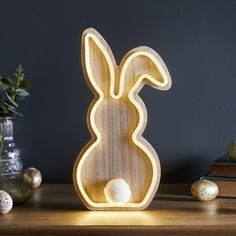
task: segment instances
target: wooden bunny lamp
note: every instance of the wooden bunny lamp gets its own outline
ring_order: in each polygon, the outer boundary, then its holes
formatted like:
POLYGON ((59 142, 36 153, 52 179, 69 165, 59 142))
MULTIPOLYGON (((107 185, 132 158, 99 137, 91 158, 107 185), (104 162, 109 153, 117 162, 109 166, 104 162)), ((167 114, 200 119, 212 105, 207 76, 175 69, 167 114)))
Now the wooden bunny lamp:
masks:
POLYGON ((154 149, 142 136, 144 130, 147 122, 147 113, 145 105, 138 95, 145 83, 155 88, 161 90, 168 90, 171 86, 171 79, 168 70, 159 55, 151 48, 144 46, 133 49, 126 54, 118 66, 112 52, 109 46, 103 38, 95 29, 89 28, 83 32, 82 39, 82 66, 86 80, 91 90, 94 94, 94 98, 90 105, 87 115, 87 124, 92 137, 77 157, 74 167, 73 174, 74 185, 77 193, 86 207, 91 210, 143 210, 148 206, 155 194, 159 185, 161 172, 159 159, 154 149))

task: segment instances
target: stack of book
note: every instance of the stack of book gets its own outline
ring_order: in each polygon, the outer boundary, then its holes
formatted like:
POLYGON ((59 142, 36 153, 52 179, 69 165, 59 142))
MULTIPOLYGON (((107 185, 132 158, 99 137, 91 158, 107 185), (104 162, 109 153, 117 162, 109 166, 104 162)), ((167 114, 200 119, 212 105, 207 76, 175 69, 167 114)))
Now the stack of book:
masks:
POLYGON ((212 162, 211 166, 210 171, 207 175, 201 177, 201 179, 206 179, 212 181, 218 185, 219 191, 219 195, 217 196, 226 197, 236 197, 236 162, 230 161, 228 157, 224 155, 224 157, 218 159, 212 162))

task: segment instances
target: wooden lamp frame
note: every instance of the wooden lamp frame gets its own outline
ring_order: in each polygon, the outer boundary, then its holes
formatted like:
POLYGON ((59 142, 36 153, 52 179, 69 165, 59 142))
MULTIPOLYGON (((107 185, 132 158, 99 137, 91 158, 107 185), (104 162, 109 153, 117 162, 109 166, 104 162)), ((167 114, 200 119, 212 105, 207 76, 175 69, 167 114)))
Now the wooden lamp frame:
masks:
POLYGON ((145 83, 159 90, 168 90, 171 86, 171 79, 168 70, 160 56, 151 48, 144 46, 133 49, 126 54, 118 66, 112 52, 109 46, 103 38, 95 29, 89 28, 83 32, 81 45, 82 51, 82 66, 86 80, 90 88, 94 95, 94 99, 90 105, 87 115, 87 124, 92 137, 88 144, 84 147, 78 156, 74 165, 73 174, 74 185, 77 193, 86 207, 92 210, 140 210, 144 209, 148 206, 155 194, 159 185, 161 173, 159 159, 154 149, 142 136, 144 130, 147 122, 147 112, 144 104, 138 94, 145 83), (132 188, 132 199, 126 203, 115 203, 107 202, 104 197, 103 190, 106 183, 111 179, 124 177, 132 188), (136 122, 135 126, 126 132, 123 127, 136 122), (108 149, 115 154, 109 157, 106 154, 108 149), (138 174, 144 171, 144 181, 138 174), (118 108, 117 115, 120 114, 118 119, 114 110, 118 108), (124 165, 128 166, 129 171, 124 170, 124 165), (124 121, 133 119, 135 122, 126 122, 124 121), (125 147, 122 151, 122 143, 125 147), (108 130, 107 125, 112 127, 108 130), (109 167, 106 166, 109 161, 109 167))

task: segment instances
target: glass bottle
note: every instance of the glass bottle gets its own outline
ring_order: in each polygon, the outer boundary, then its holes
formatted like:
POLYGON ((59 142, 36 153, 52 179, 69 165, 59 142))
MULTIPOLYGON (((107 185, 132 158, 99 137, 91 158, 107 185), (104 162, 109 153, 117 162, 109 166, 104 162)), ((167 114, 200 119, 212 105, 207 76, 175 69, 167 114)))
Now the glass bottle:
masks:
POLYGON ((22 176, 23 164, 20 155, 20 151, 16 147, 14 142, 13 131, 13 123, 11 118, 0 118, 0 189, 5 191, 10 194, 13 200, 14 204, 20 204, 25 202, 29 200, 31 195, 31 190, 30 186, 23 181, 22 176))

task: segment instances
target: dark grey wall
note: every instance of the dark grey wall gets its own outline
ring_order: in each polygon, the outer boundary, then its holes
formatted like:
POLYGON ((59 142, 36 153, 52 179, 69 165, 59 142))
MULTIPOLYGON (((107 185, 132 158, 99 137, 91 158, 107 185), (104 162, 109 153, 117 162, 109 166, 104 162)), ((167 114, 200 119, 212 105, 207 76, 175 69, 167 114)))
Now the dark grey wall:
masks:
POLYGON ((0 73, 3 75, 12 73, 18 63, 23 63, 27 77, 32 82, 31 97, 23 102, 20 109, 26 116, 15 120, 16 141, 21 150, 25 167, 34 166, 42 171, 45 182, 66 182, 71 181, 72 168, 76 155, 90 137, 86 127, 86 109, 92 97, 83 77, 80 62, 80 39, 82 31, 86 28, 91 26, 97 29, 106 39, 113 49, 115 55, 119 61, 126 51, 141 44, 151 46, 160 54, 167 65, 172 76, 173 86, 169 92, 162 92, 146 87, 142 90, 141 95, 146 104, 149 114, 149 122, 144 135, 158 152, 162 166, 162 181, 169 182, 188 182, 194 180, 207 171, 212 160, 224 154, 227 143, 236 137, 236 1, 232 0, 195 0, 180 0, 176 1, 162 0, 129 1, 125 0, 107 1, 66 0, 62 1, 0 0, 0 73))

